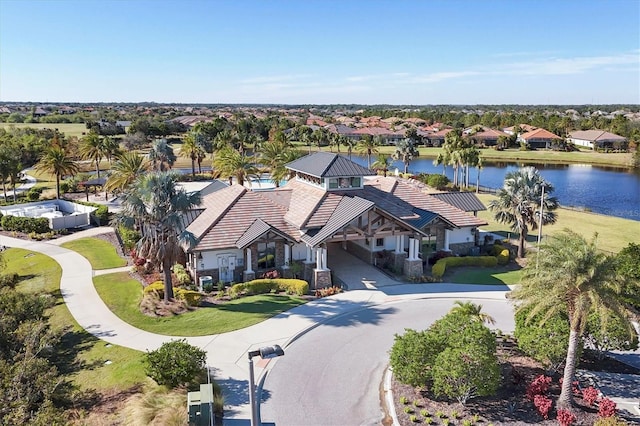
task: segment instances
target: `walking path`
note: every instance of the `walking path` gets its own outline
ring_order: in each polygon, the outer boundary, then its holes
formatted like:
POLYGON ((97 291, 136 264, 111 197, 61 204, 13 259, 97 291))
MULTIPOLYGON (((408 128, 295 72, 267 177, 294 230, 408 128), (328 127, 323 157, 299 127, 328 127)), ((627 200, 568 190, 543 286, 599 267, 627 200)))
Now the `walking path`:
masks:
MULTIPOLYGON (((250 417, 247 391, 249 374, 247 352, 263 346, 278 344, 284 348, 298 337, 331 318, 379 304, 431 297, 449 298, 504 300, 509 287, 459 284, 407 284, 386 282, 384 287, 349 291, 332 297, 315 300, 244 329, 222 334, 185 338, 189 343, 207 351, 207 363, 212 369, 217 380, 225 390, 225 399, 231 406, 225 406, 225 423, 245 423, 250 417)), ((103 274, 129 269, 119 268, 94 272, 88 260, 76 252, 60 247, 64 241, 112 232, 112 228, 103 227, 88 229, 47 242, 25 240, 2 236, 0 243, 10 247, 16 247, 41 253, 51 257, 60 264, 62 271, 60 289, 62 296, 72 315, 80 325, 93 335, 110 343, 142 351, 158 349, 163 343, 183 337, 159 335, 138 329, 123 321, 110 311, 93 287, 92 278, 94 274, 103 274)), ((255 363, 257 383, 268 368, 269 360, 261 360, 255 363)))

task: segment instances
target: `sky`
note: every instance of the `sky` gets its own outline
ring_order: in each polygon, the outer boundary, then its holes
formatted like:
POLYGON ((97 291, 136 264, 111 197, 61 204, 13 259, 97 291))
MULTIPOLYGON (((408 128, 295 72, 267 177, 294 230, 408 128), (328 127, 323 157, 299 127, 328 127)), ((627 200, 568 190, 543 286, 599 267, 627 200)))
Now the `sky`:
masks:
POLYGON ((0 101, 75 102, 242 103, 267 104, 380 104, 403 105, 453 104, 640 104, 640 0, 386 0, 173 0, 80 0, 0 0, 0 101))

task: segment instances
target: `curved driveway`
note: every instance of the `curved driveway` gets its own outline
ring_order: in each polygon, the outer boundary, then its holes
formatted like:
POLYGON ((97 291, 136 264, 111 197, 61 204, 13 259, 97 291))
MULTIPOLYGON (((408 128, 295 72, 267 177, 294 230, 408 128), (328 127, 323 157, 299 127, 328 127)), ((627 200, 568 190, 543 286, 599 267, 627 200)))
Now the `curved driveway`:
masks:
MULTIPOLYGON (((381 307, 375 308, 373 312, 389 309, 389 302, 438 297, 477 299, 487 298, 504 300, 506 286, 487 286, 444 284, 402 284, 371 290, 357 290, 310 302, 250 327, 225 334, 186 338, 188 342, 207 351, 207 364, 211 366, 217 380, 225 389, 225 419, 229 418, 246 420, 250 418, 250 410, 248 404, 248 371, 247 352, 266 345, 279 344, 295 354, 296 345, 288 346, 297 337, 332 318, 352 312, 352 319, 365 315, 360 322, 368 322, 365 308, 386 304, 381 307)), ((77 253, 58 246, 63 240, 110 232, 111 228, 93 228, 49 242, 40 242, 0 236, 0 244, 12 247, 17 247, 48 255, 60 264, 62 271, 60 287, 63 298, 73 316, 80 325, 95 336, 111 343, 143 351, 156 349, 163 343, 180 337, 159 335, 140 330, 124 322, 109 310, 97 293, 91 280, 95 274, 87 260, 77 253)), ((261 377, 269 363, 269 360, 256 362, 256 377, 261 377)), ((429 310, 425 315, 425 323, 436 318, 429 310)), ((353 349, 353 356, 358 357, 358 351, 353 349)), ((379 355, 385 356, 386 349, 379 355)), ((375 321, 369 327, 376 327, 375 321)), ((300 376, 306 372, 300 369, 300 376)), ((323 393, 332 389, 322 389, 323 393)))
MULTIPOLYGON (((395 333, 403 333, 404 328, 425 329, 435 320, 447 313, 452 306, 455 299, 438 299, 411 300, 378 305, 329 320, 311 332, 304 335, 287 348, 286 355, 279 360, 268 373, 263 388, 261 418, 266 423, 281 426, 316 425, 320 426, 363 425, 380 425, 384 415, 381 409, 381 394, 380 387, 388 361, 388 353, 393 343, 395 333)), ((480 300, 484 311, 496 319, 495 327, 507 332, 512 332, 514 328, 512 308, 507 300, 480 300)))

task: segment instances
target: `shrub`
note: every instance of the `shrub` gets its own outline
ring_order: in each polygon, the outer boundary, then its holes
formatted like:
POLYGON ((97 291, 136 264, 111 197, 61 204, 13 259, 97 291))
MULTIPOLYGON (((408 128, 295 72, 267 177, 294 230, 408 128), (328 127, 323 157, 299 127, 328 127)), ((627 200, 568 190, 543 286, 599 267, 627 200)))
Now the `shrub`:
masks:
POLYGON ((278 282, 279 289, 289 294, 294 294, 300 296, 307 294, 309 291, 309 285, 306 281, 298 279, 283 279, 282 278, 274 280, 278 282))
POLYGON ((301 296, 308 292, 308 284, 305 280, 291 279, 258 279, 243 283, 235 284, 229 288, 229 297, 235 298, 241 295, 248 295, 263 294, 278 291, 283 291, 289 294, 293 294, 301 296))
POLYGON ((443 349, 443 344, 438 337, 425 331, 420 332, 410 329, 405 329, 405 333, 401 335, 396 334, 393 346, 390 352, 390 362, 395 378, 402 383, 416 387, 425 385, 431 378, 431 367, 437 356, 443 349))
POLYGON ((514 335, 517 340, 518 347, 528 355, 541 362, 547 366, 555 369, 565 361, 569 338, 569 324, 565 315, 561 314, 554 315, 543 322, 543 315, 536 315, 529 318, 530 309, 518 309, 515 315, 515 330, 514 335))
POLYGON ((19 276, 16 272, 12 274, 6 274, 0 275, 0 289, 4 287, 15 288, 19 281, 19 276))
POLYGON ((617 411, 617 404, 609 398, 604 398, 600 400, 598 408, 598 416, 603 418, 615 416, 617 411))
POLYGON ((136 244, 140 240, 141 236, 140 233, 136 231, 120 225, 117 229, 118 233, 119 234, 125 249, 129 251, 134 249, 136 244))
POLYGON ((75 199, 75 203, 83 205, 98 208, 93 212, 89 215, 93 218, 98 225, 103 225, 107 224, 109 219, 109 215, 108 206, 103 204, 87 202, 76 200, 75 199))
POLYGON ((427 179, 427 184, 432 187, 437 189, 441 189, 446 187, 449 183, 449 178, 441 174, 431 174, 427 179))
POLYGON ((191 276, 182 264, 175 264, 172 269, 180 286, 187 286, 193 283, 191 276))
POLYGON ((594 406, 595 402, 599 399, 599 394, 598 390, 591 386, 582 390, 582 395, 583 399, 588 405, 589 406, 594 406))
POLYGON ((400 402, 404 405, 407 405, 409 403, 409 399, 405 396, 401 396, 400 398, 400 402))
POLYGON ((338 294, 343 291, 340 287, 330 286, 332 287, 328 287, 320 289, 316 289, 315 292, 315 296, 319 298, 330 296, 337 294, 338 294))
POLYGON ((536 395, 544 395, 548 392, 552 379, 551 377, 543 375, 538 375, 528 386, 526 392, 528 398, 533 401, 536 395))
POLYGON ((143 292, 145 295, 151 293, 156 293, 161 298, 165 297, 164 296, 164 285, 163 281, 155 281, 144 288, 143 292))
POLYGON ((26 233, 44 234, 50 232, 49 221, 45 218, 36 218, 22 217, 7 215, 0 218, 0 224, 4 230, 26 233))
POLYGON ((510 257, 510 253, 508 249, 504 249, 496 256, 497 264, 502 265, 506 265, 509 263, 510 257))
POLYGON ((40 199, 40 197, 43 188, 38 188, 34 187, 27 191, 27 192, 26 196, 28 201, 36 201, 40 199))
POLYGON ((612 416, 608 417, 601 417, 597 419, 594 423, 594 426, 626 426, 627 424, 626 422, 620 419, 616 416, 612 416))
POLYGON ((437 278, 441 278, 448 267, 469 266, 492 267, 497 266, 497 259, 492 256, 474 256, 472 257, 447 257, 439 260, 432 266, 432 275, 437 278))
POLYGON ((177 289, 175 293, 177 298, 186 302, 190 306, 199 306, 202 299, 203 295, 197 291, 184 289, 180 288, 181 289, 177 289))
POLYGON ((577 421, 577 417, 571 411, 560 409, 557 413, 557 420, 560 425, 565 426, 569 426, 573 424, 577 421))
POLYGON ((638 336, 627 318, 622 317, 612 312, 608 312, 605 316, 601 311, 594 311, 588 316, 586 331, 584 339, 587 343, 587 346, 596 350, 599 357, 603 358, 606 351, 615 350, 634 350, 638 348, 638 336))
POLYGON ((552 404, 551 399, 543 395, 535 395, 534 400, 534 405, 539 414, 545 419, 548 419, 549 412, 551 408, 552 404))
POLYGON ((179 385, 188 383, 195 379, 201 373, 205 366, 206 352, 187 343, 186 338, 165 343, 159 349, 148 352, 145 356, 146 370, 146 374, 159 384, 173 388, 179 385))

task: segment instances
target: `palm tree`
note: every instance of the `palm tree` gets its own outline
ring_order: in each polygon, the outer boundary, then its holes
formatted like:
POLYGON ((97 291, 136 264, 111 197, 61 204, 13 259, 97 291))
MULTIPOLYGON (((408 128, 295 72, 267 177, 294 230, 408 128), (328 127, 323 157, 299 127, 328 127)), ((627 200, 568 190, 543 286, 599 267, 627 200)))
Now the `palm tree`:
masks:
POLYGON ((150 162, 146 159, 133 151, 126 151, 118 156, 116 161, 111 169, 111 174, 108 178, 104 189, 109 192, 123 191, 137 179, 140 176, 150 170, 150 162))
POLYGON ((153 143, 151 148, 147 156, 151 162, 153 170, 158 171, 166 171, 171 169, 177 158, 172 148, 165 139, 156 139, 153 143))
POLYGON ((181 145, 180 155, 191 159, 192 171, 192 176, 195 177, 195 163, 198 157, 198 152, 199 144, 198 139, 199 135, 192 131, 187 133, 183 140, 182 147, 181 145))
POLYGON ((482 305, 470 302, 455 301, 455 306, 449 312, 455 313, 459 313, 467 316, 476 321, 489 324, 495 324, 495 319, 488 314, 481 312, 482 305))
POLYGON ((176 187, 176 174, 161 172, 156 172, 139 176, 134 183, 130 191, 126 192, 122 204, 122 210, 115 216, 115 224, 137 229, 140 233, 141 237, 136 246, 136 251, 139 256, 148 260, 159 267, 160 271, 164 273, 164 299, 166 303, 173 298, 173 290, 171 274, 171 268, 184 254, 183 248, 191 248, 195 243, 195 236, 190 232, 186 231, 184 217, 187 212, 200 204, 202 198, 198 192, 189 193, 176 187))
POLYGON ((376 161, 372 164, 372 168, 375 170, 382 170, 383 172, 384 177, 387 177, 387 174, 389 170, 389 166, 390 166, 392 162, 392 158, 388 155, 383 154, 379 155, 376 161))
MULTIPOLYGON (((602 314, 612 312, 622 318, 628 319, 628 311, 622 300, 622 294, 624 279, 616 270, 614 260, 597 249, 597 235, 590 241, 569 229, 548 238, 537 253, 538 262, 529 262, 524 269, 520 285, 512 293, 513 298, 519 302, 517 310, 530 309, 529 319, 539 315, 545 320, 559 313, 567 314, 570 331, 561 395, 558 400, 558 407, 571 407, 573 403, 572 384, 574 380, 579 342, 585 328, 589 314, 595 312, 602 314)), ((629 332, 635 332, 629 322, 629 332)))
POLYGON ((519 234, 518 257, 523 258, 525 253, 524 248, 529 229, 533 230, 537 229, 540 218, 540 212, 541 198, 544 191, 542 224, 552 224, 556 222, 556 210, 558 206, 557 198, 550 196, 554 189, 552 185, 544 180, 535 167, 525 167, 516 171, 508 172, 505 177, 503 188, 498 191, 496 198, 489 203, 489 210, 495 213, 494 217, 498 222, 511 225, 511 229, 519 234))
POLYGON ((15 187, 19 179, 19 175, 22 169, 21 154, 21 146, 13 141, 10 140, 5 143, 0 144, 0 180, 2 180, 4 198, 6 201, 6 184, 7 180, 11 183, 13 190, 13 195, 14 203, 17 199, 15 187))
POLYGON ((404 165, 404 173, 406 174, 408 171, 408 167, 410 163, 414 158, 419 156, 419 151, 415 148, 413 140, 407 139, 403 139, 397 143, 395 151, 392 156, 394 160, 401 160, 404 165))
POLYGON ((221 176, 229 179, 229 183, 232 184, 234 176, 238 184, 243 185, 245 180, 257 173, 257 170, 253 163, 247 158, 231 147, 226 147, 220 150, 214 159, 213 164, 214 168, 219 172, 221 176))
POLYGON ((358 143, 356 147, 357 151, 367 155, 368 168, 371 168, 371 154, 378 154, 378 149, 379 144, 377 139, 375 139, 370 135, 363 135, 362 139, 358 143))
POLYGON ((91 132, 81 140, 80 153, 83 159, 91 160, 95 163, 98 180, 100 177, 100 162, 107 154, 107 147, 104 139, 100 137, 97 133, 91 132))
POLYGON ((51 145, 44 153, 39 162, 35 165, 35 169, 39 171, 55 175, 56 179, 56 197, 60 199, 60 178, 66 175, 75 175, 79 170, 78 166, 68 155, 64 148, 58 145, 51 145))
POLYGON ((342 135, 341 136, 341 140, 342 144, 346 146, 349 158, 351 161, 352 156, 352 152, 355 146, 356 146, 356 142, 352 138, 342 135))

